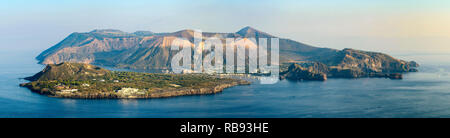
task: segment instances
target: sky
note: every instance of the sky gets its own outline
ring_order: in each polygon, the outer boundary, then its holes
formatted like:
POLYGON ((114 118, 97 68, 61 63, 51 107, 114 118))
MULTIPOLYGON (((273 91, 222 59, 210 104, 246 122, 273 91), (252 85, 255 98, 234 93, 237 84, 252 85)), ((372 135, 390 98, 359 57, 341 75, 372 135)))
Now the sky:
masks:
POLYGON ((294 40, 315 46, 340 49, 349 48, 383 52, 391 54, 434 53, 450 53, 450 1, 446 0, 163 0, 159 1, 143 0, 45 0, 38 1, 32 0, 0 0, 0 47, 4 50, 16 51, 26 49, 42 51, 56 44, 73 32, 86 32, 96 29, 117 29, 128 32, 143 30, 155 32, 172 32, 185 29, 199 29, 206 32, 235 32, 246 26, 250 26, 273 35, 294 40))

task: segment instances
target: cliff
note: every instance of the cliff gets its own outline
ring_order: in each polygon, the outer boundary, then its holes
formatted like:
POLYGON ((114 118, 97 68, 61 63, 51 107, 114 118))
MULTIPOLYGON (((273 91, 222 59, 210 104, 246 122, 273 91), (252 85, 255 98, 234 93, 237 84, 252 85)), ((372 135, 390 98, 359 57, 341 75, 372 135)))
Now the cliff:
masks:
POLYGON ((352 49, 344 49, 326 58, 327 59, 316 60, 325 64, 331 67, 342 69, 351 69, 357 72, 372 73, 388 73, 409 72, 414 72, 418 70, 414 69, 420 65, 413 61, 409 62, 394 58, 386 54, 375 52, 371 52, 352 49))
MULTIPOLYGON (((95 30, 90 32, 80 33, 73 33, 63 40, 55 45, 44 51, 35 58, 42 64, 57 64, 63 62, 76 62, 120 68, 141 69, 169 69, 171 60, 175 53, 170 48, 172 40, 178 37, 186 38, 193 45, 193 30, 185 30, 169 33, 157 33, 141 31, 132 33, 128 33, 117 30, 106 29, 108 30, 95 30)), ((326 48, 321 48, 315 47, 288 39, 279 38, 280 48, 280 61, 282 62, 318 59, 325 56, 335 54, 338 50, 326 48)), ((226 38, 272 38, 277 37, 250 27, 246 27, 234 33, 221 33, 203 32, 203 38, 216 37, 223 40, 226 38)), ((251 44, 256 45, 256 43, 251 44)))

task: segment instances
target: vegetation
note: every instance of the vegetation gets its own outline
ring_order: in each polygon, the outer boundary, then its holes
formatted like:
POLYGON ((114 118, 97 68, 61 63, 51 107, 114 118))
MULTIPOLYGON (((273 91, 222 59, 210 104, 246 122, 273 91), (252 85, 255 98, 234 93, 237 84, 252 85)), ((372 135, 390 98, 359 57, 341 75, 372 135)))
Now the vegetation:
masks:
POLYGON ((63 63, 55 65, 49 65, 42 71, 33 76, 25 79, 33 81, 31 82, 20 85, 43 94, 54 95, 70 94, 69 95, 103 94, 116 95, 121 90, 125 88, 133 88, 139 90, 141 95, 163 92, 181 90, 189 90, 206 88, 214 90, 218 86, 225 84, 236 84, 234 85, 249 83, 240 80, 229 78, 218 78, 214 76, 205 74, 166 74, 144 73, 133 72, 113 71, 106 70, 92 65, 79 63, 63 63))

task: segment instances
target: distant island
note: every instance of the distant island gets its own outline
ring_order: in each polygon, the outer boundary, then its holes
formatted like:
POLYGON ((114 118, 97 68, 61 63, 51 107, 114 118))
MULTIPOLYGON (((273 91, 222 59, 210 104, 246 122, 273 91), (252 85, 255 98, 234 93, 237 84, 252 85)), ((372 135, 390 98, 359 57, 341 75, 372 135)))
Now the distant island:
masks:
POLYGON ((65 62, 57 64, 49 64, 40 72, 30 77, 24 78, 32 82, 20 84, 20 86, 28 88, 33 91, 42 94, 54 97, 71 98, 158 98, 188 95, 211 94, 221 92, 223 89, 238 85, 246 85, 251 83, 243 80, 228 78, 219 78, 213 75, 201 74, 169 74, 147 73, 112 71, 110 71, 93 65, 82 63, 76 63, 65 62))

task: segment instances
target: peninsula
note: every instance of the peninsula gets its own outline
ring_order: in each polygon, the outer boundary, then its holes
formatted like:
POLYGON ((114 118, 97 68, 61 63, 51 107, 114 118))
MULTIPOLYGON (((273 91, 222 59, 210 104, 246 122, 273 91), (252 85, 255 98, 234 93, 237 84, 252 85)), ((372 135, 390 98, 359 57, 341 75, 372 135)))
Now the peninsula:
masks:
MULTIPOLYGON (((133 33, 129 33, 118 30, 110 29, 104 29, 102 30, 94 30, 90 32, 76 32, 71 34, 66 38, 60 42, 39 54, 36 58, 41 64, 58 64, 62 62, 71 62, 86 63, 114 68, 119 68, 138 70, 171 70, 171 60, 177 52, 170 50, 171 42, 176 38, 185 38, 193 46, 194 31, 189 29, 166 33, 156 33, 148 31, 138 31, 133 33)), ((387 54, 378 52, 366 51, 348 48, 340 50, 329 48, 316 47, 289 39, 278 37, 248 26, 236 32, 230 33, 202 32, 203 38, 220 38, 223 42, 227 38, 239 39, 244 38, 279 38, 279 62, 281 63, 280 74, 281 79, 298 80, 317 80, 322 81, 328 78, 350 78, 373 77, 382 77, 394 79, 402 79, 401 73, 418 71, 419 64, 413 61, 407 61, 395 58, 387 54)), ((248 44, 256 46, 258 44, 251 42, 248 44)), ((223 48, 227 49, 232 47, 227 45, 223 48)))
POLYGON ((228 78, 219 78, 213 75, 203 74, 168 74, 146 73, 131 72, 111 71, 93 65, 82 63, 74 63, 64 62, 57 64, 49 64, 40 72, 30 77, 24 78, 32 82, 20 84, 20 86, 28 88, 35 92, 53 97, 72 98, 154 98, 172 97, 176 96, 189 95, 212 94, 220 92, 226 88, 238 85, 246 85, 251 83, 243 80, 228 78))

